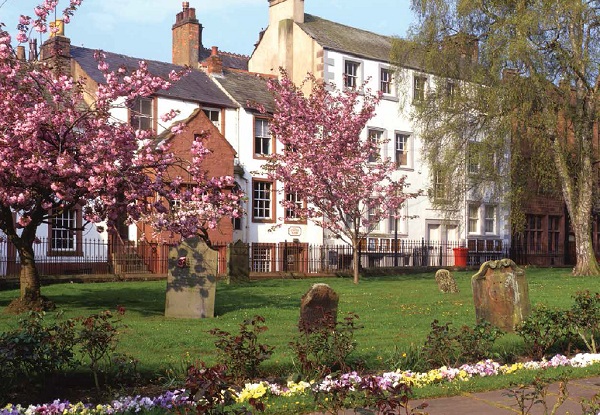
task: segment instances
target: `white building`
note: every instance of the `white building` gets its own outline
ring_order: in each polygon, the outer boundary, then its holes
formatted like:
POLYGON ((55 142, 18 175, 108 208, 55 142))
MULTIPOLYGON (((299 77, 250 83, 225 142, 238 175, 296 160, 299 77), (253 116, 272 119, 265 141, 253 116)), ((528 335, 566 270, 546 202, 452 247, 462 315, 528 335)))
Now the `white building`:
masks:
POLYGON ((421 240, 468 245, 471 250, 488 251, 498 250, 507 245, 510 239, 509 229, 499 203, 486 203, 481 200, 464 201, 464 211, 450 219, 448 215, 432 207, 431 199, 444 196, 443 182, 436 183, 431 167, 424 164, 419 134, 411 124, 410 115, 414 101, 422 98, 431 84, 437 80, 432 75, 425 73, 409 63, 399 69, 402 75, 396 78, 402 83, 395 82, 395 68, 390 63, 393 38, 340 24, 305 13, 305 0, 269 0, 269 25, 262 34, 249 61, 249 71, 277 76, 280 67, 284 68, 297 85, 311 72, 319 79, 335 83, 338 88, 359 86, 366 80, 370 89, 383 92, 383 98, 372 119, 363 133, 364 137, 375 136, 390 140, 381 150, 383 157, 391 157, 399 166, 394 177, 407 176, 408 192, 421 192, 421 196, 408 200, 404 208, 404 218, 399 221, 396 234, 394 219, 383 221, 367 241, 367 250, 389 250, 395 237, 405 240, 417 241, 421 240))

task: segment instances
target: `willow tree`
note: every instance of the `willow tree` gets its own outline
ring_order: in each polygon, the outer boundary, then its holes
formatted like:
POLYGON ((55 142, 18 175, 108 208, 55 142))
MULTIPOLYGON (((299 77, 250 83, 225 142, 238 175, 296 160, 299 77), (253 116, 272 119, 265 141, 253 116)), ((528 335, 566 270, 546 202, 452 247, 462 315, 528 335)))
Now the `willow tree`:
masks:
MULTIPOLYGON (((512 222, 516 232, 523 227, 522 203, 535 187, 548 193, 554 190, 564 199, 575 238, 577 261, 572 274, 582 276, 600 275, 592 244, 592 215, 595 193, 598 148, 594 143, 597 138, 596 125, 600 95, 600 2, 576 0, 412 0, 412 8, 418 18, 407 41, 396 41, 392 58, 400 67, 410 63, 433 75, 428 92, 417 104, 413 115, 424 142, 426 160, 433 166, 443 166, 444 173, 467 179, 447 181, 453 188, 445 193, 455 195, 472 190, 470 185, 510 184, 508 197, 512 202, 512 222)), ((447 198, 446 204, 457 199, 447 198)))

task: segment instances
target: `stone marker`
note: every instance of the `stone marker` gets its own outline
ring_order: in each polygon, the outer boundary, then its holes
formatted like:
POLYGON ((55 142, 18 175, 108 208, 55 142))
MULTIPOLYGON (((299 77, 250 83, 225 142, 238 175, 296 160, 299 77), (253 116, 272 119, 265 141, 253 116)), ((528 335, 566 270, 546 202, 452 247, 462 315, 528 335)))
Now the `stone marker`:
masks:
POLYGON ((250 267, 248 259, 249 257, 249 245, 239 240, 229 247, 229 270, 228 274, 230 282, 249 282, 250 267))
POLYGON ((457 288, 456 282, 450 271, 445 269, 436 270, 435 279, 438 285, 439 291, 446 293, 458 293, 459 291, 458 286, 457 288))
POLYGON ((477 323, 487 321, 493 325, 507 332, 513 332, 517 324, 524 320, 532 312, 528 292, 528 285, 525 278, 525 273, 511 259, 503 259, 495 261, 489 261, 482 264, 478 273, 471 278, 477 323))
POLYGON ((337 319, 337 309, 339 300, 339 296, 329 285, 322 283, 315 284, 302 296, 301 303, 299 326, 300 331, 306 332, 310 332, 320 327, 329 327, 333 328, 337 319))
POLYGON ((165 316, 179 318, 214 318, 214 310, 218 256, 217 251, 213 250, 199 237, 184 239, 178 246, 171 248, 169 255, 169 269, 167 281, 165 316))

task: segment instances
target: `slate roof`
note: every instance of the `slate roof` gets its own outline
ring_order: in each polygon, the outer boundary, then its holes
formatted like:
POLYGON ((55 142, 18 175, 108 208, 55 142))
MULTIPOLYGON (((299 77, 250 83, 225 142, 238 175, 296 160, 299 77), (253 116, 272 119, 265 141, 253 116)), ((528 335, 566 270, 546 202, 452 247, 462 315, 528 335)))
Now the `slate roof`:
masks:
MULTIPOLYGON (((161 90, 156 93, 157 96, 184 100, 221 107, 232 108, 238 107, 210 78, 206 73, 197 70, 193 70, 166 90, 161 90)), ((98 68, 98 64, 94 56, 96 50, 82 47, 71 46, 71 56, 78 63, 91 79, 100 84, 105 82, 103 75, 98 68)), ((139 61, 144 59, 108 52, 104 52, 106 56, 105 60, 111 69, 116 70, 122 65, 130 70, 137 69, 139 61)), ((182 70, 181 66, 163 62, 146 60, 149 72, 156 76, 168 78, 169 73, 173 70, 182 70)))
POLYGON ((258 103, 262 104, 266 111, 272 113, 275 109, 272 93, 267 88, 267 78, 254 73, 233 71, 225 69, 222 77, 215 77, 215 81, 219 83, 243 108, 250 110, 257 110, 251 103, 258 103))
POLYGON ((301 28, 324 48, 350 54, 364 58, 386 62, 389 62, 393 38, 364 30, 344 25, 315 16, 309 14, 305 14, 304 23, 298 23, 301 28))
MULTIPOLYGON (((333 22, 314 15, 305 14, 303 23, 298 24, 309 36, 326 49, 353 55, 357 57, 374 60, 386 63, 390 62, 392 48, 393 42, 403 42, 403 39, 393 36, 387 36, 333 22)), ((420 60, 422 57, 422 52, 418 48, 413 46, 410 50, 406 52, 402 66, 413 69, 423 70, 423 66, 420 60)))

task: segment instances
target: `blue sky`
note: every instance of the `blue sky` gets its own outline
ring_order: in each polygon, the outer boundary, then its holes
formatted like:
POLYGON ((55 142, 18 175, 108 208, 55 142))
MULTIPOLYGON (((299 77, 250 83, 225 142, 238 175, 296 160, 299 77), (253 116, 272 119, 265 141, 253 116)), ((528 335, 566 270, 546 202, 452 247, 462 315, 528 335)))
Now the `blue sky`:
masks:
MULTIPOLYGON (((74 45, 96 48, 141 58, 171 62, 171 29, 176 13, 182 10, 182 0, 83 0, 82 5, 66 29, 66 34, 74 45)), ((259 33, 268 23, 268 0, 189 0, 190 6, 195 8, 198 19, 204 27, 203 42, 205 47, 218 46, 220 50, 250 55, 259 33)), ((386 35, 404 36, 411 21, 410 0, 305 0, 305 12, 333 21, 386 35)), ((0 20, 14 37, 19 15, 35 16, 32 9, 43 0, 0 0, 0 20)), ((68 1, 60 0, 59 11, 63 9, 68 1)))

